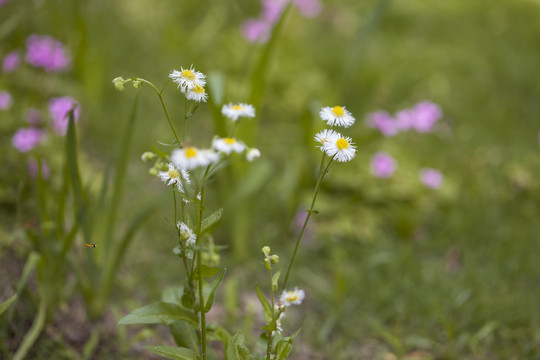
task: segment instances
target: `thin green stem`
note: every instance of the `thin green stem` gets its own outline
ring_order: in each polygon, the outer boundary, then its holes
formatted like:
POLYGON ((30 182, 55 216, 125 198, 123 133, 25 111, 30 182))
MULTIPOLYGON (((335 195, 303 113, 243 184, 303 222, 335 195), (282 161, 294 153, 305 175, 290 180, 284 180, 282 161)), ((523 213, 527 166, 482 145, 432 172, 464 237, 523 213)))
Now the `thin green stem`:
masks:
POLYGON ((184 128, 182 136, 182 141, 186 140, 185 139, 185 135, 187 131, 187 124, 188 120, 187 113, 187 107, 188 103, 187 102, 187 98, 185 98, 184 111, 184 128))
POLYGON ((332 157, 323 171, 323 167, 325 157, 323 153, 320 167, 320 171, 318 179, 316 184, 313 198, 311 204, 310 208, 307 215, 300 233, 297 239, 294 251, 285 276, 284 281, 281 288, 281 291, 285 290, 291 269, 293 264, 302 238, 310 218, 313 212, 317 196, 324 177, 328 171, 330 166, 333 161, 332 157))
POLYGON ((161 103, 168 121, 170 126, 179 145, 182 143, 179 138, 174 127, 170 117, 166 106, 163 99, 162 92, 164 90, 160 91, 159 91, 155 85, 151 82, 141 78, 137 78, 137 80, 147 84, 151 86, 159 97, 161 103))
MULTIPOLYGON (((271 294, 272 316, 272 323, 275 323, 275 309, 274 290, 272 269, 271 267, 270 258, 267 256, 266 258, 269 277, 271 289, 271 294)), ((268 331, 267 334, 268 341, 267 348, 267 355, 266 359, 269 360, 271 359, 271 355, 272 335, 273 331, 268 331)))
POLYGON ((207 360, 206 347, 206 322, 204 301, 203 294, 202 262, 201 257, 200 250, 201 235, 202 221, 204 209, 204 203, 205 187, 206 179, 210 169, 211 165, 206 168, 203 178, 201 186, 200 198, 199 205, 199 213, 197 219, 197 227, 196 231, 197 235, 197 249, 196 253, 197 259, 198 288, 199 306, 200 310, 201 322, 201 348, 202 360, 207 360))

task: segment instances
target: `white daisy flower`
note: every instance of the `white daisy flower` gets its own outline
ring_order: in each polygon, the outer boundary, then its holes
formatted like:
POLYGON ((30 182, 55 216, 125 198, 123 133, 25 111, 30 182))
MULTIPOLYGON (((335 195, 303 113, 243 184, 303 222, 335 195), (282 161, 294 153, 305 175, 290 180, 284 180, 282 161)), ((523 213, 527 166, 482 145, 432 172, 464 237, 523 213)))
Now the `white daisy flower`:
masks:
POLYGON ((251 148, 246 154, 246 159, 248 162, 252 162, 257 159, 261 156, 260 150, 256 148, 251 148))
POLYGON ((198 167, 202 167, 207 166, 218 161, 219 159, 219 155, 213 151, 204 149, 199 149, 195 147, 184 147, 186 148, 178 149, 174 150, 171 154, 171 160, 176 168, 181 168, 189 170, 194 169, 198 167))
POLYGON ((182 184, 181 177, 182 177, 186 183, 190 183, 189 175, 186 169, 179 169, 175 168, 173 164, 169 162, 168 167, 168 171, 159 171, 158 175, 162 181, 168 185, 172 185, 176 184, 180 192, 184 191, 182 184))
POLYGON ((174 70, 168 75, 178 86, 182 92, 187 92, 185 91, 191 89, 197 85, 203 87, 206 83, 206 76, 202 73, 194 70, 193 65, 188 69, 181 67, 181 71, 174 70))
POLYGON ((231 152, 242 153, 246 147, 244 143, 233 138, 215 138, 212 143, 213 148, 217 151, 222 152, 227 154, 231 154, 231 152))
POLYGON ((351 138, 344 136, 338 133, 334 134, 336 135, 331 136, 328 140, 323 146, 326 153, 329 157, 331 157, 340 162, 346 162, 352 160, 355 156, 356 150, 356 146, 352 142, 351 138))
POLYGON ((294 304, 295 305, 300 305, 304 299, 305 295, 304 290, 299 290, 296 286, 293 291, 290 291, 284 290, 280 298, 280 302, 285 306, 287 307, 294 304))
POLYGON ((349 111, 345 107, 337 106, 332 107, 323 107, 320 112, 320 116, 322 120, 326 121, 328 125, 333 126, 342 126, 346 128, 349 127, 355 123, 355 119, 349 111))
POLYGON ((181 240, 185 242, 187 245, 191 245, 196 243, 197 238, 195 234, 192 229, 189 228, 186 224, 182 222, 177 222, 177 227, 180 232, 180 236, 181 240))
POLYGON ((206 102, 208 98, 208 95, 203 87, 199 85, 194 85, 191 89, 187 89, 185 93, 186 98, 189 100, 193 100, 197 102, 202 102, 200 101, 206 102))
MULTIPOLYGON (((277 330, 272 333, 273 336, 277 334, 282 334, 283 330, 282 326, 281 321, 285 316, 285 312, 281 312, 278 318, 277 320, 276 318, 276 326, 277 330)), ((276 310, 278 310, 277 308, 276 310)))
POLYGON ((338 135, 339 134, 335 131, 330 129, 324 129, 315 135, 314 139, 320 144, 320 148, 323 152, 324 150, 324 145, 329 139, 338 135))
POLYGON ((255 109, 252 105, 243 103, 236 104, 230 103, 222 106, 222 114, 233 121, 237 121, 239 117, 255 118, 255 109))

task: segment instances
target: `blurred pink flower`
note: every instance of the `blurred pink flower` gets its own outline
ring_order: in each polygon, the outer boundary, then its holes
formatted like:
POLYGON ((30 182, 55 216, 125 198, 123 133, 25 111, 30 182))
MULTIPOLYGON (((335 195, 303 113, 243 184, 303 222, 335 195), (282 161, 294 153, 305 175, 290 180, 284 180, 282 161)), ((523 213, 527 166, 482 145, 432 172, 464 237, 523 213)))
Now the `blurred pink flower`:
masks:
POLYGON ((65 135, 67 130, 68 124, 68 113, 75 104, 76 106, 74 112, 74 119, 76 123, 79 119, 80 111, 80 107, 77 101, 70 97, 59 97, 50 99, 48 103, 49 112, 53 120, 53 128, 55 132, 59 135, 65 135))
POLYGON ((27 40, 27 50, 25 59, 30 64, 36 67, 40 67, 49 72, 63 71, 67 69, 71 62, 71 56, 69 52, 61 42, 49 36, 30 35, 27 40))
POLYGON ((0 0, 0 8, 2 6, 10 0, 0 0))
POLYGON ((10 108, 12 104, 12 98, 11 94, 7 91, 0 91, 0 110, 6 110, 10 108))
POLYGON ((440 119, 442 115, 442 110, 438 105, 433 103, 429 101, 424 101, 414 105, 416 106, 412 109, 413 115, 413 123, 412 125, 415 130, 422 133, 426 132, 430 132, 434 123, 440 119))
POLYGON ((264 43, 268 40, 270 36, 271 24, 270 24, 263 20, 255 19, 247 19, 243 24, 243 33, 247 40, 251 42, 264 43))
POLYGON ((28 108, 26 114, 26 118, 27 122, 31 125, 39 125, 41 122, 41 115, 40 111, 34 108, 28 108))
POLYGON ((262 17, 267 23, 274 24, 279 18, 281 14, 287 3, 287 0, 262 0, 262 17))
POLYGON ((398 129, 394 120, 388 112, 384 111, 376 111, 378 112, 371 113, 367 115, 366 124, 370 127, 378 129, 383 135, 388 136, 392 136, 398 134, 398 129))
POLYGON ((405 109, 400 111, 396 113, 395 118, 395 124, 396 128, 402 131, 410 130, 413 125, 414 121, 414 115, 413 111, 409 109, 405 109))
POLYGON ((35 128, 19 128, 16 132, 12 138, 12 144, 18 151, 23 152, 27 152, 31 150, 41 142, 45 138, 43 131, 39 129, 35 128))
MULTIPOLYGON (((30 157, 28 163, 28 169, 29 173, 32 178, 37 178, 38 174, 38 166, 37 162, 34 157, 30 157)), ((43 179, 47 179, 49 177, 50 173, 49 169, 45 160, 42 157, 41 162, 41 167, 42 175, 43 179)))
POLYGON ((301 15, 305 17, 312 18, 318 16, 322 9, 322 5, 320 1, 318 0, 295 0, 294 3, 298 9, 301 15))
POLYGON ((437 189, 441 187, 443 183, 443 176, 438 170, 430 168, 424 168, 420 170, 420 179, 423 184, 428 187, 433 189, 437 189))
POLYGON ((373 175, 380 178, 387 178, 391 177, 394 173, 397 167, 396 161, 388 154, 384 152, 378 152, 372 157, 371 164, 371 170, 373 175))
POLYGON ((5 73, 13 72, 14 71, 19 67, 21 59, 20 52, 19 53, 18 49, 7 54, 4 58, 2 65, 2 71, 5 73))

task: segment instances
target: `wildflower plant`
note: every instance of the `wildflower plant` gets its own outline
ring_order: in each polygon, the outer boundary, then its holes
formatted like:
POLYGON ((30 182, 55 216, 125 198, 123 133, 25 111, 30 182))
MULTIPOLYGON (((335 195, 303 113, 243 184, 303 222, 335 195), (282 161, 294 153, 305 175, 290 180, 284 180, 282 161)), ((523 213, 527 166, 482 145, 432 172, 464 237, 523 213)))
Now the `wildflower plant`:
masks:
MULTIPOLYGON (((150 81, 140 78, 114 78, 113 83, 118 90, 123 90, 128 82, 137 88, 142 85, 151 87, 158 96, 175 141, 161 144, 173 149, 169 152, 156 149, 143 154, 142 159, 153 164, 149 171, 150 175, 159 177, 167 186, 171 186, 173 214, 177 240, 173 252, 179 259, 185 275, 182 285, 165 289, 161 300, 137 309, 119 320, 119 324, 163 324, 168 325, 178 347, 158 345, 145 348, 164 357, 175 359, 204 359, 216 357, 207 342, 214 340, 222 341, 226 359, 287 359, 291 352, 293 340, 300 330, 286 336, 281 322, 289 306, 302 304, 306 293, 296 287, 292 290, 287 288, 287 283, 304 232, 311 215, 316 212, 314 205, 323 179, 333 163, 352 161, 356 152, 356 147, 350 138, 332 130, 325 130, 314 136, 323 155, 312 202, 286 271, 284 279, 280 281, 282 271, 274 269, 280 262, 278 255, 272 254, 268 246, 262 247, 263 258, 268 277, 267 295, 257 284, 256 293, 262 306, 264 323, 258 344, 265 344, 264 348, 248 349, 244 333, 232 334, 220 325, 207 322, 207 314, 212 308, 216 293, 225 276, 226 269, 220 266, 220 256, 218 250, 223 247, 215 244, 213 234, 220 222, 224 209, 209 211, 206 207, 208 181, 225 166, 229 157, 243 155, 249 163, 261 156, 260 151, 234 136, 241 118, 253 118, 256 109, 250 104, 227 104, 222 106, 222 113, 231 123, 229 137, 213 136, 210 148, 200 147, 185 141, 188 120, 194 117, 200 102, 206 102, 206 98, 194 98, 189 92, 206 86, 206 76, 192 67, 172 71, 169 76, 184 97, 184 132, 179 135, 170 116, 162 95, 168 83, 160 90, 150 81)), ((351 126, 355 121, 351 114, 342 107, 335 107, 337 120, 330 121, 321 113, 321 117, 332 125, 351 126)))

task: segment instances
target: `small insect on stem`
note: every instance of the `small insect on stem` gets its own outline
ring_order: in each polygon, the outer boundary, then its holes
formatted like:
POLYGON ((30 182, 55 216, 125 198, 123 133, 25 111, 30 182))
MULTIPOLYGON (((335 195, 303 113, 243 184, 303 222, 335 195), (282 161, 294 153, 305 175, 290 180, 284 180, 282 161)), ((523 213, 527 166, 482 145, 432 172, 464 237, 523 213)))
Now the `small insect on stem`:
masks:
POLYGON ((96 244, 85 244, 86 247, 90 247, 95 248, 96 246, 96 244))

